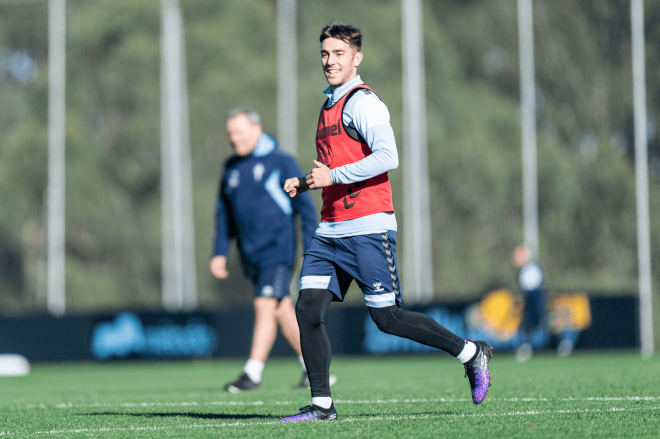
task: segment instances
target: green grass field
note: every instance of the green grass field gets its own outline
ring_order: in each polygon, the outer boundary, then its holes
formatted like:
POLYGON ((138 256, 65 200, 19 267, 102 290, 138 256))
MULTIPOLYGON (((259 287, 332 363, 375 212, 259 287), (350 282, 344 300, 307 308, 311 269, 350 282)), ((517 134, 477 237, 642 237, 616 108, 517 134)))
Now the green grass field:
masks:
POLYGON ((309 391, 290 388, 300 379, 300 369, 296 359, 273 359, 268 362, 260 390, 237 395, 223 391, 223 385, 240 373, 242 362, 210 360, 166 362, 128 362, 34 365, 28 377, 0 377, 0 437, 196 437, 250 438, 259 437, 312 438, 317 437, 382 438, 406 438, 615 437, 660 437, 660 356, 642 361, 637 352, 579 352, 568 358, 559 358, 552 353, 538 354, 528 363, 518 363, 511 354, 497 353, 491 363, 493 386, 485 402, 478 406, 471 402, 468 382, 458 361, 445 355, 362 357, 339 357, 334 359, 331 370, 340 379, 332 390, 340 420, 333 422, 279 424, 280 417, 296 413, 298 408, 309 403, 309 391))

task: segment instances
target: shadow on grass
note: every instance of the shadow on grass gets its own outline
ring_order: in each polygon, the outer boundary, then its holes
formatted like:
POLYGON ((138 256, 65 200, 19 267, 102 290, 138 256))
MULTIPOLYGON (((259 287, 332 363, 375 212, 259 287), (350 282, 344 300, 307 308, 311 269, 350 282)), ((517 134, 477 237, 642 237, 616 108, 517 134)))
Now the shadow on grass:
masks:
POLYGON ((162 418, 184 417, 204 419, 242 420, 249 419, 279 419, 279 417, 266 415, 250 414, 217 414, 195 413, 190 412, 186 413, 130 413, 108 412, 99 412, 95 413, 88 413, 78 414, 78 416, 127 416, 151 418, 164 417, 162 418))
MULTIPOLYGON (((404 416, 422 417, 429 416, 439 417, 440 416, 459 416, 463 414, 462 412, 442 411, 435 411, 431 412, 416 412, 408 413, 404 416)), ((357 415, 351 415, 350 417, 355 419, 366 418, 371 418, 380 417, 386 419, 389 417, 394 418, 400 417, 402 415, 394 413, 381 414, 379 413, 364 413, 357 415)))

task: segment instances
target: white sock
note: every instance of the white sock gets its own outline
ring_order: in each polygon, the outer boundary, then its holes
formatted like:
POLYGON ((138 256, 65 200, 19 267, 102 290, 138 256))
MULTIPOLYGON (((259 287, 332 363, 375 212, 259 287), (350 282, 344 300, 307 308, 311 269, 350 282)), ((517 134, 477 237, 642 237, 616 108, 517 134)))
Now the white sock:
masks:
POLYGON ((465 364, 467 362, 472 359, 472 358, 476 353, 476 348, 477 350, 476 344, 468 340, 466 342, 464 347, 460 354, 457 357, 461 363, 465 364))
POLYGON ((312 405, 315 405, 325 409, 329 409, 332 405, 332 398, 330 397, 312 397, 312 405))
POLYGON ((298 359, 302 367, 305 372, 307 371, 306 368, 306 366, 304 360, 302 356, 298 356, 298 359))
POLYGON ((243 370, 254 383, 260 383, 263 370, 265 366, 265 363, 257 360, 249 359, 246 363, 243 370))

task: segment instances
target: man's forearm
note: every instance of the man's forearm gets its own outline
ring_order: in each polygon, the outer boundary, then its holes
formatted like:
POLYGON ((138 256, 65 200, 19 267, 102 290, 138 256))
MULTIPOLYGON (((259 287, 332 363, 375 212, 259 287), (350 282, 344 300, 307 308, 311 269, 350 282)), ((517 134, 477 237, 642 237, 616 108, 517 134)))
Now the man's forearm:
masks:
POLYGON ((398 166, 398 159, 396 156, 396 152, 392 153, 391 151, 384 149, 379 149, 372 154, 357 162, 342 166, 331 170, 331 178, 334 183, 347 184, 365 180, 372 177, 376 176, 394 169, 398 166))

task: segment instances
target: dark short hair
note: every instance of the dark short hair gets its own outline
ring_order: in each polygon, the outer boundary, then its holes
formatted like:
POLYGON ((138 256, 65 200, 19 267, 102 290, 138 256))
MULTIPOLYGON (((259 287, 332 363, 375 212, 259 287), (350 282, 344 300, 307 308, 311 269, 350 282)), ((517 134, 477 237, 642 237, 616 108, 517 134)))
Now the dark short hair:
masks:
POLYGON ((328 38, 335 38, 343 41, 359 51, 361 50, 363 37, 365 33, 364 30, 355 27, 351 25, 333 21, 323 28, 320 35, 320 41, 322 44, 324 40, 328 38))

